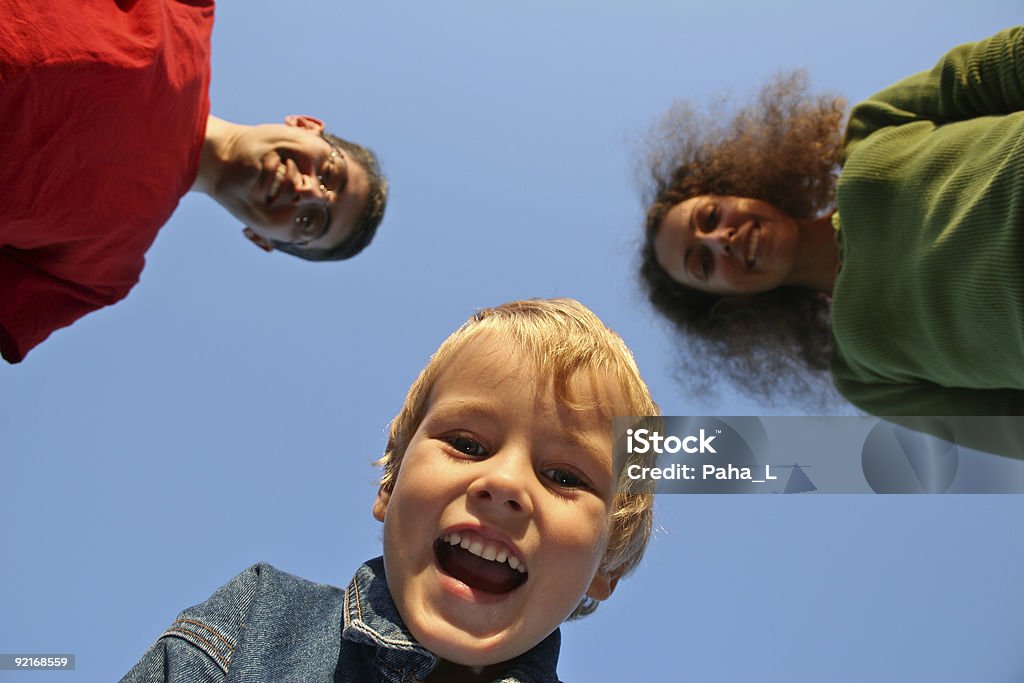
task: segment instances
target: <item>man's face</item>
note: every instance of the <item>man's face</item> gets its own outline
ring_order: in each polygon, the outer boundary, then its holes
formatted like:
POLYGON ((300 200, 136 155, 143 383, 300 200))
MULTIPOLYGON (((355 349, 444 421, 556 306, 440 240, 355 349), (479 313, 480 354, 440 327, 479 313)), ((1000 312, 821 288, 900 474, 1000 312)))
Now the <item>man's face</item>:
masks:
POLYGON ((213 193, 216 200, 246 225, 245 235, 259 246, 270 251, 276 241, 308 249, 329 249, 338 245, 349 236, 365 207, 370 189, 364 168, 320 135, 324 128, 322 121, 306 116, 287 116, 284 124, 266 124, 247 128, 232 139, 224 171, 213 193))
MULTIPOLYGON (((543 640, 570 614, 585 594, 599 600, 609 597, 615 582, 597 572, 608 545, 609 518, 615 486, 611 470, 610 411, 593 409, 574 411, 557 402, 550 379, 538 377, 533 362, 493 337, 487 335, 470 342, 445 368, 430 395, 427 411, 404 456, 392 493, 380 493, 373 507, 374 517, 384 522, 384 556, 388 585, 400 614, 416 639, 443 659, 472 667, 502 662, 522 654, 543 640)), ((607 392, 583 372, 571 380, 572 395, 584 405, 607 404, 607 392)))

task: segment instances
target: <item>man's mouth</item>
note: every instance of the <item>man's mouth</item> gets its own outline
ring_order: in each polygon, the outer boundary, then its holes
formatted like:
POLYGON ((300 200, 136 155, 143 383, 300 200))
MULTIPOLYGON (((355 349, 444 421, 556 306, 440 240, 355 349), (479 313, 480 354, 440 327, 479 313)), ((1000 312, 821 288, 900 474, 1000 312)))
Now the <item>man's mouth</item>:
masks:
POLYGON ((434 551, 441 570, 473 589, 500 594, 512 591, 527 581, 528 575, 524 562, 509 548, 502 543, 487 539, 470 530, 445 534, 434 542, 434 551))
POLYGON ((276 197, 281 187, 283 181, 287 173, 287 169, 285 163, 279 163, 275 172, 274 177, 269 188, 265 204, 270 205, 276 197))

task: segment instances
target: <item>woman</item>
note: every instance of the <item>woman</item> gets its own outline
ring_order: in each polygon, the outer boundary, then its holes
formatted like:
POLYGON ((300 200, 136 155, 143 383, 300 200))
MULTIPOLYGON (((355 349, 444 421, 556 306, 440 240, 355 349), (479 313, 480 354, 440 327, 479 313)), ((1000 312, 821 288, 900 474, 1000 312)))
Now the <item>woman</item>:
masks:
POLYGON ((843 107, 839 98, 809 97, 800 77, 781 78, 763 90, 757 103, 740 111, 727 126, 708 126, 686 112, 674 114, 678 142, 668 145, 670 164, 654 158, 655 195, 648 211, 642 272, 652 303, 717 363, 706 374, 723 370, 736 384, 756 394, 812 397, 829 369, 838 391, 867 412, 885 415, 1024 415, 1024 253, 1024 26, 952 50, 931 70, 899 82, 852 109, 843 142, 838 139, 843 107))

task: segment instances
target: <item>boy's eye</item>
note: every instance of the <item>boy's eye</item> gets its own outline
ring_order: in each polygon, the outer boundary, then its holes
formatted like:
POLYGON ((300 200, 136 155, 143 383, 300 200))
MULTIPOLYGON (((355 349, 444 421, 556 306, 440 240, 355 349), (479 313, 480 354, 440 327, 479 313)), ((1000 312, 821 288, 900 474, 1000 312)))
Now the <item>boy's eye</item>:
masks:
POLYGON ((541 474, 549 479, 557 485, 564 488, 584 488, 588 485, 581 477, 567 470, 561 469, 549 469, 541 472, 541 474))
POLYGON ((487 451, 479 442, 472 438, 465 436, 451 436, 443 438, 452 448, 464 454, 476 457, 483 457, 487 455, 487 451))

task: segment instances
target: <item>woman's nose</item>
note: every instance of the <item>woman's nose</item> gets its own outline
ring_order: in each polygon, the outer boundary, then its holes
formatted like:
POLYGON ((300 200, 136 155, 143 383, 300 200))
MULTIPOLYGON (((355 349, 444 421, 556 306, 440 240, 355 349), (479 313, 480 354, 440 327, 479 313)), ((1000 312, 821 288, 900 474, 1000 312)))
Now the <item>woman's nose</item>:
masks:
POLYGON ((733 253, 734 249, 734 240, 736 233, 734 229, 721 227, 706 237, 713 252, 729 255, 733 253))

